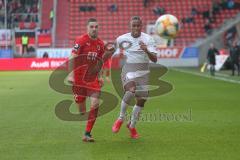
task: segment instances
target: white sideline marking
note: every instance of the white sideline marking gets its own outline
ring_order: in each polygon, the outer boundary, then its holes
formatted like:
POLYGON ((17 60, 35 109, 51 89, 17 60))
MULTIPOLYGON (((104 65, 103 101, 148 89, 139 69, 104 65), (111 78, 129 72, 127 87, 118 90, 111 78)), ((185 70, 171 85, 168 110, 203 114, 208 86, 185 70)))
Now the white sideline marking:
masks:
MULTIPOLYGON (((219 80, 231 83, 240 84, 240 81, 230 79, 222 77, 219 77, 207 75, 191 71, 181 70, 182 69, 170 68, 173 70, 178 71, 184 73, 186 73, 202 77, 213 79, 219 80)), ((217 75, 225 75, 223 76, 227 77, 227 75, 217 73, 217 75)))

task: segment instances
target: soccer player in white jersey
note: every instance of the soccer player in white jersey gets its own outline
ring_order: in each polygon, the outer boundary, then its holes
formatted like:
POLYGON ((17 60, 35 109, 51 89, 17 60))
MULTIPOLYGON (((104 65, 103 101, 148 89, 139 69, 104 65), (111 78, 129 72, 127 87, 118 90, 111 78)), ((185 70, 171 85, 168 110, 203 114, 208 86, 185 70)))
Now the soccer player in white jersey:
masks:
POLYGON ((118 37, 116 41, 117 47, 124 48, 124 53, 126 57, 126 62, 123 67, 121 75, 122 83, 124 90, 124 95, 121 104, 120 114, 115 122, 112 127, 112 131, 116 134, 119 130, 124 121, 126 114, 127 107, 131 99, 135 97, 137 102, 133 108, 130 122, 128 122, 127 126, 130 132, 131 138, 137 139, 139 136, 136 130, 135 126, 139 115, 147 99, 148 95, 148 87, 147 89, 148 81, 148 77, 150 72, 149 69, 149 60, 155 63, 157 60, 156 51, 154 45, 154 41, 151 36, 145 33, 141 32, 142 28, 142 21, 140 17, 136 16, 131 18, 130 24, 131 32, 122 35, 118 37))

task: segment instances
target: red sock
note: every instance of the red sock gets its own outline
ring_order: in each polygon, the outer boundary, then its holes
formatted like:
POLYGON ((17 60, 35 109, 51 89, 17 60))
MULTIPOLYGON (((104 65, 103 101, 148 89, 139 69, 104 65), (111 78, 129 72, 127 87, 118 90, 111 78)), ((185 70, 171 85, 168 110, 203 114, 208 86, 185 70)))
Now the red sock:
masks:
POLYGON ((98 112, 98 108, 95 108, 95 109, 91 107, 88 118, 88 121, 86 127, 86 132, 91 132, 91 131, 96 120, 96 119, 98 112))

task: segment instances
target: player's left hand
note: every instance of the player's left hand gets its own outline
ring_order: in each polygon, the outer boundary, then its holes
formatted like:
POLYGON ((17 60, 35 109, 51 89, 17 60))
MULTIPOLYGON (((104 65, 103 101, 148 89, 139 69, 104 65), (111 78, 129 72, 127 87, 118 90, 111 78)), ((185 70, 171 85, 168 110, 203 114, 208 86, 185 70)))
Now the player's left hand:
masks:
POLYGON ((141 41, 139 42, 140 48, 141 49, 146 53, 148 52, 147 45, 141 41))
POLYGON ((73 72, 72 72, 68 75, 67 79, 68 83, 73 84, 74 83, 74 79, 73 72))

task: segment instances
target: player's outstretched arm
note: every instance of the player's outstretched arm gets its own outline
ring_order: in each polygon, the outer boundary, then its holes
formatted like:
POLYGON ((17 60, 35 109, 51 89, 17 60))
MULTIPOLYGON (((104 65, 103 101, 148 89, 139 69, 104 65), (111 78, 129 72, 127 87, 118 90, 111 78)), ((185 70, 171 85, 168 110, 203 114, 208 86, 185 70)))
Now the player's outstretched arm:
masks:
POLYGON ((103 62, 107 61, 110 57, 111 59, 111 57, 113 54, 115 50, 113 51, 105 51, 105 52, 103 56, 103 62))
POLYGON ((114 43, 107 43, 105 46, 105 52, 103 56, 103 62, 107 61, 114 53, 116 50, 116 44, 114 43))
POLYGON ((111 48, 106 49, 105 47, 105 51, 103 56, 101 60, 98 60, 96 65, 94 69, 93 70, 94 73, 99 73, 100 72, 103 65, 105 61, 106 61, 112 56, 115 51, 115 49, 113 46, 112 48, 111 48))

